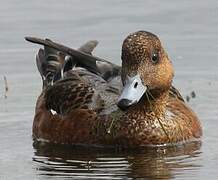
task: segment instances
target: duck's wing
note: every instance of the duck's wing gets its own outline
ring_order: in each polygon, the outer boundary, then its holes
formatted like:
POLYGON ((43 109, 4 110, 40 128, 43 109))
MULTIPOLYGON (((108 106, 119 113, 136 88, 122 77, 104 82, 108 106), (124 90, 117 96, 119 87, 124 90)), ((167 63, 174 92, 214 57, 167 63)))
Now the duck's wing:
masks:
POLYGON ((100 76, 107 81, 112 80, 110 79, 114 77, 120 75, 121 67, 101 58, 91 55, 91 51, 94 49, 97 44, 97 41, 91 41, 87 43, 82 46, 77 50, 68 47, 58 43, 53 42, 53 41, 47 39, 43 39, 32 37, 25 37, 26 40, 35 43, 43 45, 46 47, 49 47, 57 50, 72 57, 73 61, 77 62, 77 66, 82 67, 88 70, 89 71, 94 73, 100 76))
POLYGON ((48 110, 56 111, 59 114, 64 114, 68 113, 74 109, 87 109, 95 111, 99 111, 104 107, 104 103, 98 92, 92 85, 92 84, 87 81, 80 76, 79 71, 78 72, 74 71, 72 71, 70 75, 66 78, 62 80, 57 81, 53 86, 49 86, 45 91, 45 98, 46 106, 48 110))
POLYGON ((62 53, 52 48, 48 47, 44 47, 44 49, 39 49, 38 53, 36 56, 36 61, 37 67, 39 71, 43 81, 43 88, 47 87, 48 85, 52 85, 56 80, 60 79, 61 76, 61 72, 63 68, 66 63, 65 58, 65 54, 62 53))
MULTIPOLYGON (((48 86, 48 85, 52 85, 55 81, 59 80, 64 77, 63 76, 64 72, 68 71, 72 69, 77 65, 79 66, 79 64, 76 59, 72 57, 61 51, 59 51, 51 47, 45 45, 43 49, 39 49, 38 53, 36 56, 36 61, 37 67, 39 71, 43 81, 43 86, 44 88, 48 86)), ((89 54, 91 54, 93 50, 97 45, 98 41, 88 41, 88 42, 81 46, 79 49, 89 54)), ((46 41, 50 41, 52 40, 46 39, 46 41)))
POLYGON ((90 72, 83 68, 76 68, 72 70, 65 73, 64 78, 58 81, 51 86, 45 89, 45 94, 46 106, 48 110, 53 110, 60 114, 64 114, 68 113, 74 109, 86 109, 94 111, 103 114, 107 114, 117 109, 116 100, 120 94, 120 90, 119 86, 114 86, 95 74, 90 72))
POLYGON ((92 55, 92 53, 94 49, 98 44, 98 41, 96 40, 91 40, 87 42, 81 46, 80 47, 78 50, 79 51, 92 55))
POLYGON ((93 59, 90 59, 89 57, 85 57, 87 58, 84 62, 83 59, 81 62, 81 59, 82 58, 73 56, 76 60, 77 62, 77 67, 82 67, 88 70, 89 71, 101 76, 104 80, 109 81, 113 78, 120 75, 121 71, 121 67, 108 61, 101 58, 101 59, 92 55, 93 49, 97 46, 98 42, 99 41, 93 40, 91 40, 87 42, 78 49, 79 52, 85 53, 91 55, 93 59))
POLYGON ((173 86, 171 86, 169 93, 170 97, 179 99, 180 100, 184 102, 184 100, 182 96, 178 90, 173 86))

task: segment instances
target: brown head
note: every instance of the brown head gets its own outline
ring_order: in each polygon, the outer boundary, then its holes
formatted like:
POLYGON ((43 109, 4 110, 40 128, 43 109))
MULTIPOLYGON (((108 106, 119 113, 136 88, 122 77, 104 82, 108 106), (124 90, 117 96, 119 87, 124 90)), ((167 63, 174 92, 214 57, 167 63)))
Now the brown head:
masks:
POLYGON ((122 81, 124 86, 123 91, 120 98, 119 97, 118 105, 121 109, 125 109, 125 108, 137 103, 143 98, 146 91, 149 90, 154 96, 158 98, 163 92, 168 91, 171 86, 172 79, 174 74, 172 65, 168 57, 166 52, 164 50, 158 37, 150 32, 143 31, 139 31, 129 35, 123 42, 122 51, 122 81))

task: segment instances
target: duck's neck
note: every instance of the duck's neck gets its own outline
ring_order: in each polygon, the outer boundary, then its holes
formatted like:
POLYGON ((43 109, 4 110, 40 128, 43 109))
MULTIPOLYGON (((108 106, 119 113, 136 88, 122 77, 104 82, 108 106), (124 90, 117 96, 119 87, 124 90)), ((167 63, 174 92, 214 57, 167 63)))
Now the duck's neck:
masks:
POLYGON ((139 113, 142 114, 152 114, 156 117, 161 117, 165 114, 166 110, 166 107, 169 96, 169 92, 167 89, 166 91, 162 91, 161 93, 154 94, 148 93, 144 95, 142 100, 135 106, 133 108, 134 111, 139 113))

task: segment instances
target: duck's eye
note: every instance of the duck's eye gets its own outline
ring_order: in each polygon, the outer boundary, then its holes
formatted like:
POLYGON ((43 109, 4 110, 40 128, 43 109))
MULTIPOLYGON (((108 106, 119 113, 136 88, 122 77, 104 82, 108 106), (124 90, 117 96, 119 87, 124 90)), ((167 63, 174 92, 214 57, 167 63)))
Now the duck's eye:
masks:
POLYGON ((151 60, 153 64, 154 63, 155 64, 159 62, 159 55, 158 51, 154 51, 152 54, 151 60))

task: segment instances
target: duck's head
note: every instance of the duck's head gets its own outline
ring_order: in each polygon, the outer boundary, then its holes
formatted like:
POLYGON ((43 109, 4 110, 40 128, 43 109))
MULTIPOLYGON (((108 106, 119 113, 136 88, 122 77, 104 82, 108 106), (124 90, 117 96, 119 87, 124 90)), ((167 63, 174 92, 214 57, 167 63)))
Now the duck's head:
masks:
POLYGON ((121 74, 123 86, 123 90, 121 95, 118 101, 118 107, 124 110, 142 101, 146 98, 145 94, 147 93, 148 95, 152 93, 153 97, 157 98, 164 92, 168 91, 171 85, 172 80, 174 75, 172 64, 163 48, 159 39, 157 36, 149 32, 143 31, 139 31, 129 35, 123 42, 122 51, 122 72, 121 74))

